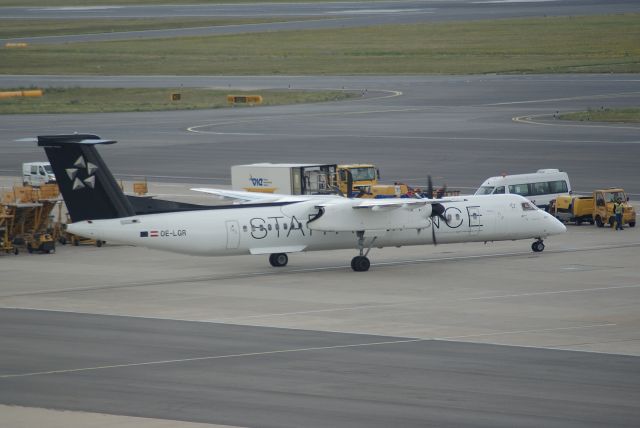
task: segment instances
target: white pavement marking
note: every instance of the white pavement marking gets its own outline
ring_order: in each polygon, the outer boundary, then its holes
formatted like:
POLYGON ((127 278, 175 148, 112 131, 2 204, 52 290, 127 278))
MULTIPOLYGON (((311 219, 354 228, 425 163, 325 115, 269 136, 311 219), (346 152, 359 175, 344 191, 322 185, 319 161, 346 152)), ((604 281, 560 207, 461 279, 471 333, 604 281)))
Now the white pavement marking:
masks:
POLYGON ((201 361, 236 358, 250 357, 314 351, 354 348, 424 342, 434 340, 447 340, 465 338, 500 335, 530 333, 555 331, 596 328, 615 326, 616 324, 606 323, 608 324, 597 324, 578 326, 552 328, 532 330, 507 331, 463 336, 455 336, 439 338, 415 338, 374 342, 357 343, 353 344, 288 349, 248 353, 217 355, 177 359, 163 360, 89 367, 70 369, 53 370, 36 372, 0 375, 0 379, 5 379, 45 375, 73 373, 109 369, 159 365, 201 361))

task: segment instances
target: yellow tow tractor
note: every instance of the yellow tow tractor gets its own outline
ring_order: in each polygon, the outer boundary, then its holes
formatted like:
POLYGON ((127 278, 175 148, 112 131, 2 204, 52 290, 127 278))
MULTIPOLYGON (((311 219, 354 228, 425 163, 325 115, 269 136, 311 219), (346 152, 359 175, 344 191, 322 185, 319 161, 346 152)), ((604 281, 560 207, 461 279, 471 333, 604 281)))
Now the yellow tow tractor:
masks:
POLYGON ((36 232, 36 233, 25 235, 24 239, 27 250, 30 253, 36 252, 45 253, 55 253, 55 241, 51 235, 51 234, 44 232, 36 232))
POLYGON ((349 186, 349 171, 351 174, 351 197, 376 198, 411 196, 413 191, 410 187, 403 183, 385 184, 379 184, 380 173, 374 164, 346 164, 337 166, 337 186, 342 193, 347 195, 349 186))
POLYGON ((635 227, 636 221, 636 215, 634 207, 629 202, 629 200, 623 188, 608 188, 610 189, 596 190, 593 193, 593 198, 595 202, 593 215, 595 222, 598 227, 603 227, 606 223, 614 227, 615 221, 614 203, 619 200, 623 202, 623 224, 628 224, 629 227, 635 227))

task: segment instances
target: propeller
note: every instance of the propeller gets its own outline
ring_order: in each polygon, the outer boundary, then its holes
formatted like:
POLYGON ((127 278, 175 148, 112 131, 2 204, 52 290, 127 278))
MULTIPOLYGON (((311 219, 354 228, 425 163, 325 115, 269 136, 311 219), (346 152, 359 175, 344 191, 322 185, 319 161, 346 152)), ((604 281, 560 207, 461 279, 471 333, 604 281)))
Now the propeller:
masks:
MULTIPOLYGON (((432 237, 433 244, 437 246, 437 242, 435 230, 435 225, 434 218, 437 217, 441 219, 444 223, 448 225, 447 218, 443 215, 446 209, 441 203, 436 203, 432 205, 432 210, 430 216, 431 221, 432 237)), ((438 191, 438 194, 434 195, 433 184, 432 179, 430 175, 428 175, 427 186, 427 194, 430 199, 439 199, 445 194, 446 190, 446 185, 438 191)))

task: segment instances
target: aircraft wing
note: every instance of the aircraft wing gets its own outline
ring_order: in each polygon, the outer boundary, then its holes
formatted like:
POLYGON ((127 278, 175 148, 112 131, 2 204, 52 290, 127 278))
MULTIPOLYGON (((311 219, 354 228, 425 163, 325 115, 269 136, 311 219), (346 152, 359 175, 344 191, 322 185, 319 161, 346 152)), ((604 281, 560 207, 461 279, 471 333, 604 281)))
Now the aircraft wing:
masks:
POLYGON ((211 188, 192 188, 189 190, 206 193, 227 198, 235 199, 244 203, 247 202, 272 202, 280 200, 280 198, 285 197, 290 195, 284 195, 268 193, 263 193, 231 190, 211 188))
POLYGON ((259 203, 282 202, 300 202, 318 199, 325 200, 340 199, 341 197, 334 195, 290 195, 271 193, 250 192, 246 191, 231 190, 211 188, 191 188, 191 190, 228 198, 235 199, 241 203, 259 203))

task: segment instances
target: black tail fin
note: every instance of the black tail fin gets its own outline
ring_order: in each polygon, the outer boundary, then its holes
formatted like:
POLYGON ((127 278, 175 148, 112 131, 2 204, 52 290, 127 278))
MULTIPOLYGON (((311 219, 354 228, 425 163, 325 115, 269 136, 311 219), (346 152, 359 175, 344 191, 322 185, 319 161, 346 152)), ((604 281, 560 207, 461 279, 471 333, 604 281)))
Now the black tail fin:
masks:
POLYGON ((105 219, 125 217, 136 215, 134 209, 120 188, 96 149, 95 144, 114 144, 116 141, 102 139, 96 135, 80 134, 38 136, 38 145, 44 148, 53 170, 73 223, 84 220, 105 219))

